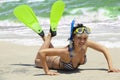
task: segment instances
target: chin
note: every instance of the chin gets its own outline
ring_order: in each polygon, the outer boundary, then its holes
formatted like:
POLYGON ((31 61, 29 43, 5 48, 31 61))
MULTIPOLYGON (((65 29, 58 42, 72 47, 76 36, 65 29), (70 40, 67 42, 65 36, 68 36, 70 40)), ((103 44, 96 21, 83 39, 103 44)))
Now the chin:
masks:
POLYGON ((86 44, 80 44, 79 46, 81 47, 85 45, 86 44))
POLYGON ((81 47, 84 45, 79 45, 81 47))

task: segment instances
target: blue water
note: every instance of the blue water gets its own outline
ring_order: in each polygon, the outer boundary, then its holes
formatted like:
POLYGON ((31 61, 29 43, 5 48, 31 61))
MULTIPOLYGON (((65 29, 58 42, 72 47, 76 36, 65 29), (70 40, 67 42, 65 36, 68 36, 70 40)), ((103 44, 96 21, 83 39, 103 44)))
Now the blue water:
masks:
MULTIPOLYGON (((85 25, 90 27, 92 31, 92 32, 89 36, 90 39, 98 42, 110 48, 116 48, 114 47, 120 48, 120 5, 120 0, 62 0, 64 1, 66 5, 65 10, 63 16, 60 21, 58 27, 57 36, 53 38, 52 43, 56 46, 64 46, 68 44, 68 42, 67 40, 69 36, 70 30, 70 24, 73 18, 74 20, 75 18, 76 23, 82 23, 85 25)), ((41 38, 34 32, 23 24, 17 20, 13 14, 13 11, 16 6, 23 4, 28 4, 34 11, 35 12, 40 24, 43 28, 46 34, 46 36, 49 31, 49 23, 50 25, 49 19, 49 15, 51 7, 51 5, 57 0, 2 0, 4 1, 0 1, 0 41, 7 41, 12 42, 16 44, 26 45, 31 46, 41 45, 43 42, 41 38)))

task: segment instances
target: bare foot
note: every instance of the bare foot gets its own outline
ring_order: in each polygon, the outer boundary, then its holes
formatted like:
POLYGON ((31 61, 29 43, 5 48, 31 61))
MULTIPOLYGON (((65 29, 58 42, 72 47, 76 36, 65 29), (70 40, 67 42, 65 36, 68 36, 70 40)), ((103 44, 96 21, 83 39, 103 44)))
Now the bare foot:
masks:
POLYGON ((44 38, 45 40, 45 42, 50 43, 51 41, 51 37, 52 39, 51 34, 52 33, 48 33, 48 35, 44 38))
POLYGON ((46 36, 42 37, 43 41, 45 41, 49 39, 50 41, 51 39, 51 33, 48 33, 47 38, 46 36))
POLYGON ((52 37, 51 38, 51 33, 48 33, 47 38, 51 39, 52 37))
POLYGON ((52 33, 48 33, 48 35, 43 37, 42 38, 44 42, 45 40, 45 43, 49 44, 47 43, 51 43, 49 45, 49 48, 53 48, 54 47, 51 42, 51 37, 52 39, 51 34, 52 33))

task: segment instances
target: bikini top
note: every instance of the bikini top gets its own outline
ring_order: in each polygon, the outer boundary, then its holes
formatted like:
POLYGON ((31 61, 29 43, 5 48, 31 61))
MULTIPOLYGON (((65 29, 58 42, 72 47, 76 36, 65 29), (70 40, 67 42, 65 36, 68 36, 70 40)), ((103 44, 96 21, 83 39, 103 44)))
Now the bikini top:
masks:
POLYGON ((77 69, 80 64, 79 63, 77 67, 75 67, 73 66, 72 59, 71 59, 69 63, 66 63, 62 61, 60 61, 63 65, 64 70, 73 70, 77 69))
MULTIPOLYGON (((73 65, 72 61, 73 55, 73 51, 72 53, 73 47, 71 50, 69 45, 68 44, 69 51, 70 61, 69 63, 66 63, 62 61, 59 61, 63 64, 64 70, 73 70, 77 69, 80 64, 80 62, 75 68, 73 65)), ((84 59, 85 59, 84 64, 86 63, 87 59, 86 60, 86 56, 85 54, 84 59)))
POLYGON ((68 63, 66 63, 62 61, 59 61, 63 64, 64 70, 74 70, 78 68, 78 67, 80 64, 77 64, 79 65, 75 67, 73 66, 72 59, 73 55, 71 55, 71 51, 69 45, 68 46, 70 52, 69 56, 70 54, 70 62, 68 63))

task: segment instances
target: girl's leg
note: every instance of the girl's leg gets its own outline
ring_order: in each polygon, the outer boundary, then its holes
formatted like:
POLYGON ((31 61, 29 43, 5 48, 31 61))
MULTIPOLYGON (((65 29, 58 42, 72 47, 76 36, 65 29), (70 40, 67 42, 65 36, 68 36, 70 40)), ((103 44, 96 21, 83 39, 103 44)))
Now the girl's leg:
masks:
MULTIPOLYGON (((50 43, 49 48, 53 48, 54 47, 52 43, 50 43)), ((45 41, 45 37, 42 37, 42 40, 45 41)))
POLYGON ((51 43, 51 37, 52 39, 51 34, 50 32, 47 36, 48 37, 45 37, 43 38, 44 42, 39 50, 49 48, 51 43))
MULTIPOLYGON (((49 33, 48 36, 43 38, 44 42, 38 52, 40 51, 40 50, 53 47, 51 43, 51 33, 49 33)), ((35 59, 35 63, 37 67, 42 67, 41 64, 40 58, 38 53, 37 54, 35 59)), ((52 58, 53 57, 47 57, 47 61, 49 61, 51 62, 52 58)), ((48 62, 48 66, 52 65, 48 62)))
MULTIPOLYGON (((59 63, 60 59, 59 61, 60 57, 58 56, 47 56, 46 58, 47 64, 49 68, 60 69, 60 67, 59 63)), ((52 39, 50 32, 47 37, 44 38, 44 42, 45 41, 39 50, 39 51, 43 49, 50 48, 53 47, 51 45, 51 37, 52 39), (50 46, 51 46, 51 47, 50 47, 50 46)), ((35 63, 37 67, 42 67, 41 61, 39 55, 39 53, 38 53, 35 60, 35 63)))

